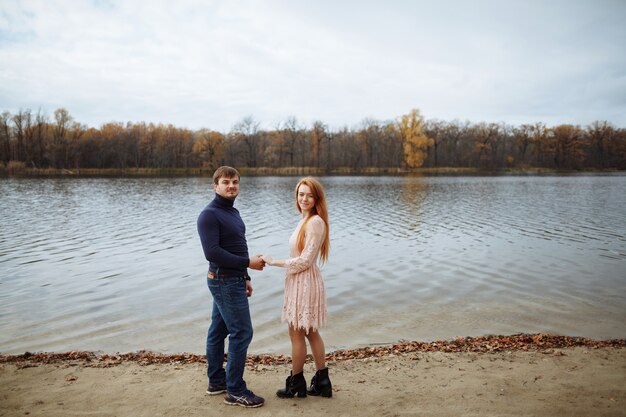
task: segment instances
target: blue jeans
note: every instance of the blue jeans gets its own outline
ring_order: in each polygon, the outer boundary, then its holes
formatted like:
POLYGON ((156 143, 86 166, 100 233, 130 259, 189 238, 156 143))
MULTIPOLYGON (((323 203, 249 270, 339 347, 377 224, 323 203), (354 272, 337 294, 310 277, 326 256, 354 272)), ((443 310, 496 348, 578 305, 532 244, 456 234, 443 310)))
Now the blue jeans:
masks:
POLYGON ((244 276, 235 278, 219 278, 207 279, 207 284, 213 297, 213 306, 211 324, 209 328, 206 343, 206 355, 208 366, 207 373, 210 385, 226 384, 228 393, 234 395, 241 395, 247 388, 243 376, 248 347, 252 339, 253 332, 248 300, 246 293, 246 281, 244 276), (226 371, 223 366, 225 345, 225 339, 228 335, 228 357, 226 371))

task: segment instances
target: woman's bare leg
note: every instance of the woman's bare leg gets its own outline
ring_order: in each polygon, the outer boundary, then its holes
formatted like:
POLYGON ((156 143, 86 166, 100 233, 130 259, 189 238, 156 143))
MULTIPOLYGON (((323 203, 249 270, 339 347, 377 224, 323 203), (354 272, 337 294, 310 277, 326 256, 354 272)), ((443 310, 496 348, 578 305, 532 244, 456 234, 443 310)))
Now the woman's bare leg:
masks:
POLYGON ((323 340, 318 332, 311 329, 306 336, 309 342, 315 362, 316 368, 317 370, 322 369, 326 367, 325 362, 325 348, 323 340))
POLYGON ((292 350, 292 374, 295 375, 303 371, 305 361, 307 352, 305 336, 305 331, 301 329, 294 329, 289 325, 289 335, 291 340, 292 350))

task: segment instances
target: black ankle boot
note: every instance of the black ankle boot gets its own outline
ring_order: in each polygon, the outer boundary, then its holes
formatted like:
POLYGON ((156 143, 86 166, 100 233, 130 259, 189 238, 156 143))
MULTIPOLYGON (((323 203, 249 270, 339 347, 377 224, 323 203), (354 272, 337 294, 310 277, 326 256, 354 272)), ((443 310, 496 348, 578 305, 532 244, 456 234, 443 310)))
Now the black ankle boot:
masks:
POLYGON ((328 368, 324 368, 317 371, 311 380, 311 384, 310 388, 307 392, 309 395, 327 397, 332 397, 332 385, 328 373, 328 368))
POLYGON ((290 372, 290 376, 286 378, 286 385, 285 389, 281 389, 276 392, 277 396, 281 398, 293 398, 294 396, 302 398, 307 396, 307 392, 306 381, 303 375, 303 371, 299 373, 294 375, 290 372))

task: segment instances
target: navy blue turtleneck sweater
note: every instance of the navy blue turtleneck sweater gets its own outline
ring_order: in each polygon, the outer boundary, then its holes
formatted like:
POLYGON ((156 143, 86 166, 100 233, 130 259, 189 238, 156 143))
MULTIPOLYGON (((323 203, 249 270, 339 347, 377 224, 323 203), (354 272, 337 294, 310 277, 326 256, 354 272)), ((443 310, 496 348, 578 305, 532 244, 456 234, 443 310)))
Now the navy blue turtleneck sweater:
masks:
POLYGON ((197 221, 197 227, 205 257, 209 262, 209 271, 220 275, 224 274, 230 276, 246 276, 249 263, 249 257, 247 244, 245 236, 245 226, 238 211, 233 205, 234 201, 216 194, 215 198, 206 206, 200 214, 197 221))

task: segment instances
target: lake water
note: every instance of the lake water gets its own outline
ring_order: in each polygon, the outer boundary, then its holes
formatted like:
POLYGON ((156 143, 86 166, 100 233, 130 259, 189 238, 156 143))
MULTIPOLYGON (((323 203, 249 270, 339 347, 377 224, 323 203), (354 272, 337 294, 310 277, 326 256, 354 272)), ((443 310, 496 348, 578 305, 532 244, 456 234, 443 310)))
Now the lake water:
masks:
MULTIPOLYGON (((331 257, 322 270, 327 288, 329 323, 322 331, 328 350, 407 340, 429 341, 471 335, 546 332, 596 338, 626 338, 626 176, 618 175, 459 177, 322 177, 329 202, 331 229, 331 257)), ((196 232, 196 217, 214 195, 209 180, 201 178, 112 178, 60 179, 0 179, 0 353, 79 350, 125 352, 146 349, 167 353, 180 352, 203 353, 211 306, 205 275, 207 267, 196 232)), ((250 251, 284 258, 288 252, 287 241, 299 219, 293 203, 292 190, 298 178, 282 177, 243 178, 236 205, 246 223, 250 251)), ((256 335, 250 348, 251 353, 290 353, 286 325, 280 322, 284 270, 268 267, 262 272, 252 271, 254 294, 250 301, 256 335)))

